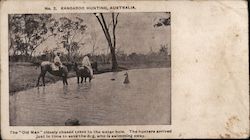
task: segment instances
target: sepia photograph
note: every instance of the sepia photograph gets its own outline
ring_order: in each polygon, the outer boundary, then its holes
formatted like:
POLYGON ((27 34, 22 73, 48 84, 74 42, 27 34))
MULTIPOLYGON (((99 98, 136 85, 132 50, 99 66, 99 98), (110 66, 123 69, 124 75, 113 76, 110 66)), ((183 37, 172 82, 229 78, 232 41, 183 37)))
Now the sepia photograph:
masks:
POLYGON ((97 0, 93 1, 85 0, 78 1, 58 0, 52 1, 46 0, 32 1, 6 0, 0 2, 0 24, 1 112, 1 120, 0 139, 26 140, 31 139, 147 139, 219 138, 223 139, 238 138, 249 138, 249 64, 248 5, 247 1, 234 1, 230 0, 214 1, 183 0, 179 1, 153 0, 132 0, 128 1, 120 0, 97 0))
POLYGON ((106 13, 64 13, 8 14, 8 40, 9 72, 9 126, 88 126, 111 125, 171 125, 171 12, 108 12, 106 13))

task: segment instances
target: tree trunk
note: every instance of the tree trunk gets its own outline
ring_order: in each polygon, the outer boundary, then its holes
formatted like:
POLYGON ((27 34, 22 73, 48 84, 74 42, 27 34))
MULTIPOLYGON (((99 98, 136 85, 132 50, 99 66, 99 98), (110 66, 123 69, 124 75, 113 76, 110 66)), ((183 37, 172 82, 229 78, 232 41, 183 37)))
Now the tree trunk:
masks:
POLYGON ((71 58, 71 54, 69 49, 68 51, 68 59, 70 62, 71 58))
POLYGON ((32 60, 33 62, 32 57, 34 50, 31 50, 29 57, 29 61, 32 62, 32 60))
POLYGON ((100 13, 100 17, 96 16, 101 26, 108 43, 110 49, 112 64, 112 71, 117 71, 118 69, 118 65, 116 57, 115 49, 116 43, 115 30, 117 22, 117 18, 119 14, 116 15, 116 19, 113 12, 112 14, 113 28, 113 43, 112 45, 111 33, 110 33, 107 25, 103 15, 104 14, 100 13))
POLYGON ((112 47, 110 47, 111 54, 112 64, 112 71, 117 71, 118 67, 118 65, 115 53, 115 49, 112 47))

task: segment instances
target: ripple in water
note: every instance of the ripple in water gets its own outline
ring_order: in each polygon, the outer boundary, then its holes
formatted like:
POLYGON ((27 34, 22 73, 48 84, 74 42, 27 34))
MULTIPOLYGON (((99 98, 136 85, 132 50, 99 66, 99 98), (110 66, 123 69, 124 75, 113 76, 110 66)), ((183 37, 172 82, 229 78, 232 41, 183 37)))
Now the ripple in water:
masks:
POLYGON ((55 125, 57 126, 64 125, 65 121, 71 118, 76 118, 80 121, 80 125, 108 125, 137 124, 170 124, 170 68, 157 68, 153 69, 142 69, 128 70, 130 83, 128 84, 123 84, 124 76, 124 72, 108 73, 97 75, 95 75, 95 79, 90 83, 77 84, 76 78, 72 78, 68 79, 69 85, 64 87, 60 81, 45 87, 35 88, 17 93, 10 97, 10 124, 20 126, 32 126, 36 125, 41 126, 55 125))

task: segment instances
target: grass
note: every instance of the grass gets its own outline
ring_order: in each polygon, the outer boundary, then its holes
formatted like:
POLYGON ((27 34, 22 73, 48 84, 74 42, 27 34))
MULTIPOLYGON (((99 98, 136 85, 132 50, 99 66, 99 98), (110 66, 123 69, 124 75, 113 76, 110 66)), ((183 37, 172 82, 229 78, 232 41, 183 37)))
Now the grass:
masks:
MULTIPOLYGON (((15 62, 9 64, 9 91, 11 95, 15 93, 16 92, 24 90, 31 88, 36 87, 37 80, 40 73, 40 67, 38 67, 31 63, 25 62, 15 62)), ((118 62, 119 66, 119 67, 118 71, 131 69, 146 68, 147 68, 170 67, 170 63, 162 62, 163 61, 160 61, 156 62, 149 62, 145 63, 135 62, 118 62)), ((95 72, 95 74, 99 74, 107 72, 110 72, 111 64, 98 64, 98 72, 95 72)), ((45 82, 46 84, 50 83, 54 83, 62 79, 59 77, 57 77, 47 73, 45 77, 45 82)), ((76 76, 74 71, 72 69, 69 73, 68 77, 74 77, 76 76)), ((41 85, 41 80, 40 83, 41 85)))
MULTIPOLYGON (((23 63, 10 63, 9 68, 9 80, 10 90, 9 88, 10 93, 12 93, 23 90, 31 88, 36 86, 37 80, 40 73, 40 67, 35 66, 31 63, 27 63, 21 62, 23 63)), ((45 81, 47 83, 54 83, 62 78, 58 77, 57 77, 50 74, 46 74, 45 81)), ((68 77, 72 77, 76 75, 72 72, 70 72, 68 77)), ((41 80, 40 83, 41 85, 41 80)))

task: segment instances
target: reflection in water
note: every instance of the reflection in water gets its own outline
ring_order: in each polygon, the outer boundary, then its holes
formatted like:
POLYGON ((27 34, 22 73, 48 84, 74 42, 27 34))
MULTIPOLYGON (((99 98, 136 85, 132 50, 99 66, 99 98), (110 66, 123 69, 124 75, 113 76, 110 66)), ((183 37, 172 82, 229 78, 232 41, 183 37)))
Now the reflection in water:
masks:
POLYGON ((42 89, 38 87, 37 89, 36 87, 38 95, 43 94, 45 94, 45 88, 47 87, 43 86, 42 89), (42 90, 42 91, 41 92, 41 90, 42 90))
POLYGON ((68 90, 68 86, 63 86, 63 93, 65 94, 69 93, 68 90))
POLYGON ((63 86, 61 82, 56 82, 45 87, 35 88, 17 93, 10 97, 10 125, 17 125, 29 126, 36 125, 40 126, 49 125, 64 125, 65 121, 72 118, 80 120, 80 125, 106 125, 133 124, 170 124, 170 69, 164 68, 160 69, 151 69, 131 70, 129 71, 130 79, 130 84, 123 84, 124 78, 124 72, 109 73, 97 75, 95 77, 90 83, 88 82, 80 84, 77 84, 75 78, 69 78, 69 86, 63 86), (113 78, 116 80, 109 80, 113 78))

